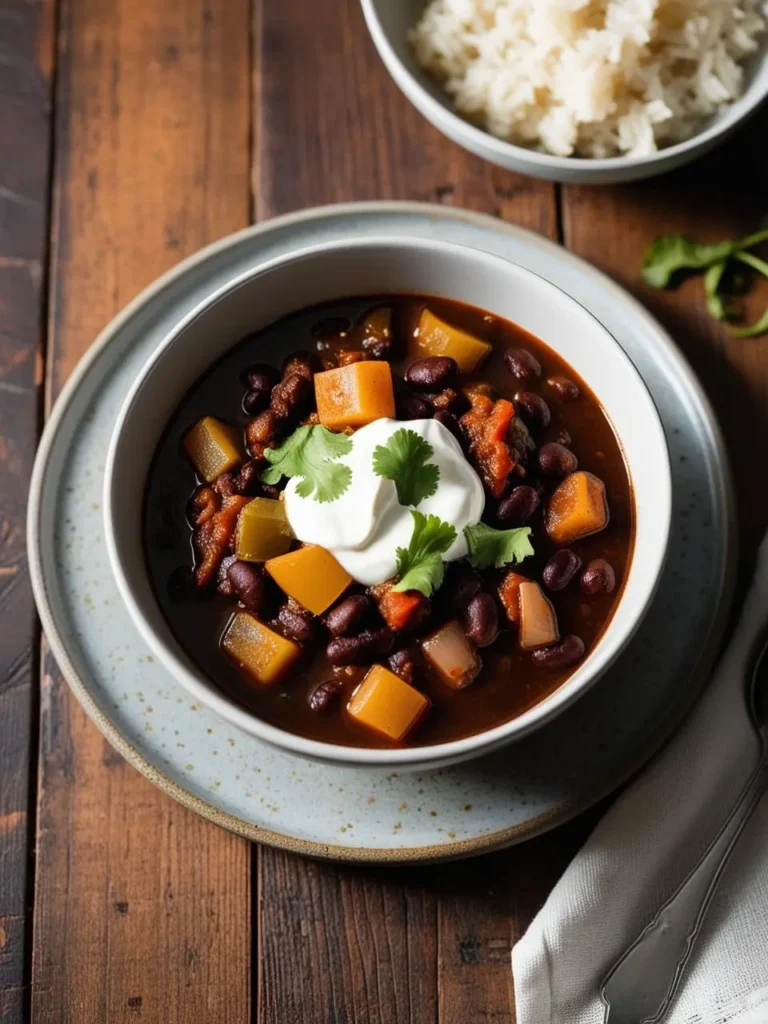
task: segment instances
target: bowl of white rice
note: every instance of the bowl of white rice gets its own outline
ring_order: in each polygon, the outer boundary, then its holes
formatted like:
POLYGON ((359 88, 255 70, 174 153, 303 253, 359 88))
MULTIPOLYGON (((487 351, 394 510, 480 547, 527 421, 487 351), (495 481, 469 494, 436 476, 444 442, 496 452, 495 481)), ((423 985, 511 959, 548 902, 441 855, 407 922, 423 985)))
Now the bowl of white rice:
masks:
POLYGON ((565 182, 596 183, 627 181, 658 174, 691 161, 717 145, 757 109, 768 95, 768 0, 361 0, 368 28, 383 61, 398 86, 432 124, 463 147, 500 166, 537 177, 565 182))

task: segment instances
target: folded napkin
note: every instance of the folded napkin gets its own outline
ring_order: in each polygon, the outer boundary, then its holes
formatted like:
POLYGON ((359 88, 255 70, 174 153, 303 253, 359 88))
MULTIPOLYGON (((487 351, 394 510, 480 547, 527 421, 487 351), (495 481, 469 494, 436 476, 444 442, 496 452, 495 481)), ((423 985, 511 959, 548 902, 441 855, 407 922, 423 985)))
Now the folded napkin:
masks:
MULTIPOLYGON (((707 689, 682 730, 611 808, 564 874, 512 954, 518 1024, 603 1024, 604 1010, 598 991, 607 973, 688 874, 725 821, 758 759, 759 745, 745 706, 745 672, 755 641, 768 620, 768 538, 760 549, 756 575, 738 627, 707 689)), ((739 841, 711 903, 680 987, 663 1024, 768 1024, 768 796, 756 808, 739 841)))

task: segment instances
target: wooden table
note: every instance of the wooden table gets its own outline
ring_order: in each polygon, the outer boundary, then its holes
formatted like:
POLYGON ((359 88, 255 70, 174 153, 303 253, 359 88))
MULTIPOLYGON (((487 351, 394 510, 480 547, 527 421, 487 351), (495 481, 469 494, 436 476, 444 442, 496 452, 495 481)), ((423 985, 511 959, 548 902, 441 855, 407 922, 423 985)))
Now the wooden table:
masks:
MULTIPOLYGON (((182 810, 112 752, 68 691, 37 628, 25 568, 24 505, 35 443, 46 414, 75 363, 108 320, 153 278, 199 247, 253 221, 309 205, 354 199, 409 198, 470 207, 530 227, 581 253, 638 295, 668 326, 698 371, 727 434, 739 491, 743 565, 748 565, 768 516, 768 340, 734 340, 707 318, 698 281, 663 295, 643 287, 638 272, 643 247, 659 232, 684 230, 708 240, 752 231, 768 211, 768 118, 764 113, 725 149, 691 169, 647 184, 610 188, 559 187, 502 172, 448 143, 413 110, 388 79, 366 35, 355 0, 0 0, 0 722, 0 1020, 5 1024, 101 1024, 115 1021, 292 1024, 505 1024, 514 1017, 509 951, 596 820, 596 812, 535 842, 473 862, 425 869, 377 870, 316 863, 249 844, 182 810)), ((748 303, 753 318, 768 302, 765 286, 748 303)))

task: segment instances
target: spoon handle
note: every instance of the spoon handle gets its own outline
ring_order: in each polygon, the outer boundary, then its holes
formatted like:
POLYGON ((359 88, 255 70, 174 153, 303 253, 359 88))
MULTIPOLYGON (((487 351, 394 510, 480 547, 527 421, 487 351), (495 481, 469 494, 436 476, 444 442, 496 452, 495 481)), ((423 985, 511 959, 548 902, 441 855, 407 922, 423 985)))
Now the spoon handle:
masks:
POLYGON ((652 1024, 660 1020, 674 997, 712 897, 730 856, 743 829, 768 784, 768 759, 764 753, 726 822, 691 872, 610 972, 602 986, 600 995, 606 1006, 604 1024, 652 1024))

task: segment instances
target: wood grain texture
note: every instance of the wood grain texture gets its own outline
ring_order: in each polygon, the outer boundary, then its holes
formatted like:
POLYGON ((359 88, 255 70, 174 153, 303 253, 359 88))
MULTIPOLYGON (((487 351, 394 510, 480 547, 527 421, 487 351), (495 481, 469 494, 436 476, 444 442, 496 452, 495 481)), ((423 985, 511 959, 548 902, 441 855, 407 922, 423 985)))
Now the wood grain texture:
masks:
POLYGON ((53 7, 52 1, 0 0, 0 478, 3 484, 0 505, 0 789, 0 1020, 7 1024, 19 1024, 24 1019, 28 958, 31 954, 28 906, 34 833, 35 710, 37 630, 26 562, 25 505, 38 428, 38 375, 40 370, 43 270, 47 239, 53 7))
MULTIPOLYGON (((513 1012, 509 949, 590 827, 588 821, 513 852, 478 862, 420 870, 382 871, 317 864, 262 848, 258 860, 260 943, 259 1021, 263 1024, 430 1024, 471 1024, 486 1020, 511 1021, 513 1012)), ((328 202, 392 197, 448 203, 498 215, 554 238, 558 229, 554 186, 504 172, 460 150, 429 126, 394 87, 367 38, 357 0, 340 0, 332 11, 297 0, 262 0, 257 9, 256 160, 253 179, 257 218, 328 202)))
MULTIPOLYGON (((64 0, 60 16, 50 311, 47 389, 51 400, 98 331, 135 293, 188 252, 247 223, 249 208, 249 17, 247 0, 222 4, 176 0, 159 5, 152 0, 64 0)), ((250 866, 249 845, 176 805, 117 756, 88 721, 46 653, 41 701, 41 738, 32 1015, 35 1024, 89 1024, 140 1019, 158 1024, 249 1020, 250 866)))
MULTIPOLYGON (((697 275, 673 289, 658 291, 644 284, 640 272, 645 247, 659 234, 682 232, 699 241, 716 241, 750 233, 765 223, 768 212, 768 178, 765 173, 765 141, 768 136, 768 111, 764 111, 741 132, 706 159, 659 179, 630 186, 594 189, 564 186, 562 205, 565 243, 635 294, 666 327, 689 360, 707 392, 723 430, 735 477, 742 548, 743 584, 754 563, 754 549, 768 525, 768 477, 759 469, 768 463, 768 337, 743 339, 729 337, 727 327, 712 320, 706 310, 701 277, 697 275)), ((768 305, 768 281, 758 278, 745 304, 747 322, 755 321, 768 305)))

